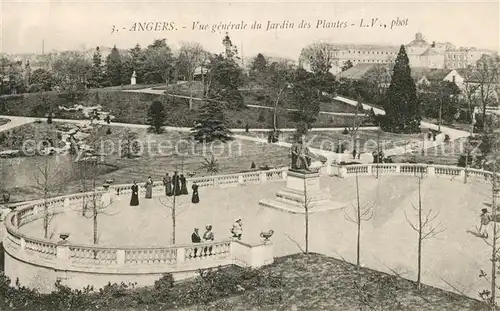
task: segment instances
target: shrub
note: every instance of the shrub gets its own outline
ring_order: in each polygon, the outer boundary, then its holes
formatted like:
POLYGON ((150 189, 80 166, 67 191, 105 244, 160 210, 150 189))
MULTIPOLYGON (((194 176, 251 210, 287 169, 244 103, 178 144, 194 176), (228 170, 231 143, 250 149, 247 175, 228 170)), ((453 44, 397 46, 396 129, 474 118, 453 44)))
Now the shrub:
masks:
POLYGON ((444 140, 445 142, 449 142, 450 140, 450 136, 447 134, 445 134, 444 140))
POLYGON ((346 135, 350 133, 349 132, 347 128, 345 128, 342 132, 342 134, 346 135))
POLYGON ((166 274, 156 281, 155 280, 154 287, 156 291, 158 291, 162 292, 163 291, 167 291, 171 289, 174 285, 174 279, 172 274, 171 273, 167 273, 169 274, 166 274))
POLYGON ((112 132, 110 128, 108 128, 106 132, 107 135, 110 135, 112 132))

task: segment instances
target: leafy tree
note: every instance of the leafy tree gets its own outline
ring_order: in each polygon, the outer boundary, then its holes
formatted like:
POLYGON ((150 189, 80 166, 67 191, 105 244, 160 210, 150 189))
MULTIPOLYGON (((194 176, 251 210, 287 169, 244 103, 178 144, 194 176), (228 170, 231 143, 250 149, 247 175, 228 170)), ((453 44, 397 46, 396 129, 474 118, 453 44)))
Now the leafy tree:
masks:
POLYGON ((294 76, 295 72, 293 67, 289 64, 285 62, 274 62, 269 65, 263 77, 263 84, 267 86, 269 100, 271 101, 274 108, 273 113, 273 128, 275 132, 278 129, 277 118, 278 109, 280 102, 286 94, 287 91, 291 89, 294 76))
POLYGON ((224 38, 222 43, 225 49, 225 55, 224 53, 225 58, 229 59, 238 58, 238 52, 237 47, 233 45, 231 40, 227 32, 224 38))
POLYGON ((221 55, 215 55, 211 60, 209 65, 210 85, 208 89, 208 98, 226 103, 227 108, 231 108, 236 109, 245 107, 242 96, 238 88, 243 85, 242 70, 232 58, 226 58, 221 55))
POLYGON ((264 55, 260 53, 258 53, 256 57, 253 60, 250 66, 250 68, 251 72, 264 73, 266 70, 268 66, 268 61, 264 55))
POLYGON ((192 110, 193 94, 192 85, 193 85, 195 70, 198 66, 200 66, 205 52, 202 47, 199 43, 183 43, 179 52, 178 61, 177 59, 178 70, 181 76, 188 82, 189 94, 189 109, 192 110))
POLYGON ((460 90, 454 82, 443 81, 436 84, 432 84, 422 87, 419 96, 422 103, 423 112, 425 116, 439 119, 439 126, 442 118, 448 123, 452 123, 454 121, 459 109, 458 96, 460 94, 460 90))
POLYGON ((298 69, 295 74, 295 77, 293 83, 290 101, 296 110, 291 112, 291 118, 297 125, 298 134, 301 135, 307 131, 316 120, 320 110, 319 100, 320 98, 320 91, 315 86, 314 75, 302 69, 298 69))
POLYGON ((37 85, 36 90, 39 91, 50 91, 54 85, 55 83, 54 78, 52 72, 46 70, 41 68, 34 70, 32 74, 31 75, 31 85, 37 85))
POLYGON ((120 155, 123 159, 123 157, 127 158, 131 158, 138 154, 141 150, 141 147, 138 141, 138 135, 137 133, 130 130, 131 129, 127 129, 122 133, 121 138, 120 155))
POLYGON ((163 103, 157 100, 151 104, 151 105, 148 110, 148 114, 147 121, 149 126, 150 124, 150 129, 154 131, 157 135, 163 131, 163 127, 166 119, 166 112, 163 103))
POLYGON ((97 46, 95 51, 93 55, 92 64, 92 66, 90 72, 89 82, 89 86, 92 87, 96 88, 101 87, 104 79, 103 77, 103 73, 102 54, 101 54, 99 46, 97 46))
POLYGON ((310 65, 310 69, 315 73, 326 73, 330 71, 334 62, 334 56, 331 44, 323 42, 317 42, 310 45, 303 50, 301 54, 302 58, 310 65))
POLYGON ((341 69, 342 72, 347 70, 353 67, 353 63, 349 60, 345 61, 341 69))
POLYGON ((385 95, 384 107, 386 114, 382 125, 385 131, 400 133, 416 133, 420 132, 420 124, 421 118, 420 103, 417 97, 415 83, 412 78, 409 64, 409 60, 403 44, 396 59, 390 85, 385 95))
POLYGON ((122 83, 126 84, 130 84, 130 78, 134 71, 136 72, 136 83, 143 83, 144 75, 144 63, 145 57, 144 52, 139 44, 136 44, 134 48, 130 49, 126 55, 122 55, 122 83))
POLYGON ((210 142, 215 140, 219 140, 223 142, 228 141, 232 139, 230 130, 226 127, 223 109, 223 106, 219 103, 214 101, 206 101, 202 108, 202 111, 198 119, 196 124, 192 130, 191 134, 193 138, 199 142, 210 142))
POLYGON ((119 52, 115 45, 106 59, 106 75, 108 82, 111 86, 115 86, 123 84, 123 70, 124 68, 120 53, 119 52))
POLYGON ((174 60, 171 49, 167 44, 165 39, 160 40, 155 40, 153 44, 149 45, 144 52, 143 72, 144 78, 144 83, 150 84, 159 83, 165 83, 173 79, 174 67, 174 60))

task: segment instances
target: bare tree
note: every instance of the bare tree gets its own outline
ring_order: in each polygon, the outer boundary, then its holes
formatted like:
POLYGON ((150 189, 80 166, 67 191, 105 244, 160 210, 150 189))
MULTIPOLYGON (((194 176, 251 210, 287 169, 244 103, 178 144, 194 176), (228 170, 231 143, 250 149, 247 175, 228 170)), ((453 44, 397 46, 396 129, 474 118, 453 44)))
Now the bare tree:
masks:
POLYGON ((82 216, 93 220, 93 244, 99 244, 98 223, 98 215, 114 216, 120 212, 115 212, 113 213, 108 210, 111 206, 113 202, 103 200, 103 193, 98 191, 97 187, 98 169, 99 162, 96 156, 87 155, 79 160, 79 166, 81 171, 83 171, 82 176, 84 176, 88 182, 91 194, 90 195, 90 201, 88 198, 84 198, 81 206, 82 216), (87 213, 90 208, 91 214, 87 213))
POLYGON ((413 230, 418 233, 417 252, 417 289, 421 289, 422 248, 424 240, 434 238, 441 233, 445 231, 440 221, 437 225, 433 224, 439 215, 439 211, 434 212, 431 208, 425 214, 422 204, 421 186, 423 177, 423 172, 422 175, 418 177, 418 207, 412 204, 413 208, 416 212, 417 218, 417 223, 415 224, 408 219, 408 216, 405 211, 405 216, 408 223, 413 230))
POLYGON ((492 212, 492 235, 490 240, 484 239, 485 243, 491 248, 491 276, 488 276, 482 269, 479 277, 487 280, 490 284, 490 290, 484 290, 478 294, 485 302, 489 304, 492 310, 496 310, 496 293, 497 289, 500 290, 500 285, 496 282, 497 277, 496 276, 498 272, 497 266, 500 261, 500 249, 499 244, 500 234, 497 223, 497 207, 498 209, 497 195, 500 191, 498 183, 499 178, 497 168, 498 163, 497 150, 498 143, 496 133, 493 133, 494 137, 491 154, 489 156, 492 163, 492 176, 491 180, 492 186, 491 194, 492 206, 491 204, 492 212))
POLYGON ((477 94, 482 110, 482 129, 484 133, 486 129, 486 108, 497 100, 494 95, 496 85, 499 81, 500 67, 500 57, 496 56, 483 55, 476 63, 476 67, 472 77, 473 83, 477 84, 478 89, 475 94, 477 94))
POLYGON ((189 110, 192 110, 193 92, 192 87, 196 68, 200 66, 205 53, 202 47, 199 43, 187 43, 185 42, 181 44, 178 59, 178 64, 180 72, 184 76, 188 83, 189 93, 189 110))
MULTIPOLYGON (((364 123, 365 119, 369 116, 370 111, 364 111, 362 102, 360 97, 358 97, 357 102, 357 104, 355 108, 354 117, 352 118, 352 122, 348 129, 351 141, 353 145, 353 150, 356 146, 356 139, 357 139, 360 126, 364 123)), ((361 150, 357 150, 358 153, 361 150)))
POLYGON ((310 209, 312 206, 312 198, 308 196, 307 183, 305 179, 304 180, 304 202, 302 202, 302 205, 304 209, 305 223, 305 248, 304 252, 307 256, 309 253, 309 215, 310 209))
POLYGON ((357 228, 357 242, 356 247, 357 251, 356 260, 357 270, 359 274, 360 268, 360 258, 361 236, 361 225, 363 221, 370 221, 373 217, 373 210, 374 204, 361 206, 360 199, 359 185, 358 174, 356 174, 356 204, 353 208, 354 212, 354 217, 350 216, 346 211, 343 216, 349 221, 356 224, 357 228))
POLYGON ((182 214, 185 211, 180 211, 176 208, 183 205, 178 203, 177 197, 175 194, 171 197, 173 198, 158 196, 158 198, 159 202, 164 206, 170 209, 171 210, 172 228, 172 244, 175 245, 176 243, 176 217, 182 214))
POLYGON ((68 176, 61 162, 54 161, 54 159, 48 156, 44 156, 41 160, 36 163, 33 178, 35 184, 34 188, 41 194, 43 203, 43 224, 44 238, 49 238, 49 227, 54 215, 54 211, 50 210, 49 198, 50 198, 59 194, 63 191, 68 176))

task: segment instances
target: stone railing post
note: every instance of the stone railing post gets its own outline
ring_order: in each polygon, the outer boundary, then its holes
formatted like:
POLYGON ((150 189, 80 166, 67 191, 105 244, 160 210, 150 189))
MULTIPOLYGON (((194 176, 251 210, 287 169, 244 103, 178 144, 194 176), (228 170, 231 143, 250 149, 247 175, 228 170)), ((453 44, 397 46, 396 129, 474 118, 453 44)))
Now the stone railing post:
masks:
POLYGON ((265 183, 267 181, 266 172, 259 172, 259 179, 260 183, 265 183))
POLYGON ((372 165, 367 165, 367 172, 370 177, 372 174, 372 165))
POLYGON ((124 265, 125 263, 125 250, 117 250, 116 253, 117 263, 120 265, 124 265))
POLYGON ((20 238, 20 246, 21 250, 22 250, 24 251, 26 247, 26 242, 24 238, 20 238))
POLYGON ((327 162, 326 165, 326 167, 325 172, 327 176, 333 175, 332 174, 332 169, 331 162, 327 162))
POLYGON ((64 205, 63 205, 65 210, 69 209, 70 207, 70 200, 68 197, 64 199, 64 205))
POLYGON ((68 246, 64 244, 61 244, 57 245, 56 255, 57 259, 63 262, 69 262, 70 258, 70 251, 68 246))
POLYGON ((176 260, 178 264, 186 262, 185 261, 185 249, 181 247, 176 249, 176 260))
POLYGON ((238 184, 240 185, 244 184, 244 180, 243 175, 238 175, 238 184))
POLYGON ((288 170, 286 169, 282 171, 282 179, 285 180, 287 179, 287 174, 288 170))
POLYGON ((432 166, 428 166, 427 168, 427 172, 428 176, 435 176, 435 168, 432 166))
POLYGON ((460 178, 462 181, 466 181, 466 173, 464 168, 461 168, 460 171, 460 178))
POLYGON ((401 166, 398 162, 398 164, 396 164, 396 173, 400 173, 401 171, 401 166))

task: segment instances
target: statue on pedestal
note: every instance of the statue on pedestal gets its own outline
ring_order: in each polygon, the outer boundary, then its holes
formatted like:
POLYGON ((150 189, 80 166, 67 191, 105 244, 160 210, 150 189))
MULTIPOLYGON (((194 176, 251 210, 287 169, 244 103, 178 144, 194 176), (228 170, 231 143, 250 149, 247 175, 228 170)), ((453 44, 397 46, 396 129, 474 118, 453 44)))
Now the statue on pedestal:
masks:
POLYGON ((131 77, 131 85, 135 85, 136 83, 136 73, 134 70, 133 73, 131 77))
POLYGON ((311 163, 311 153, 308 147, 303 144, 302 138, 298 138, 297 142, 292 145, 291 150, 291 169, 296 170, 304 170, 309 171, 311 163))

